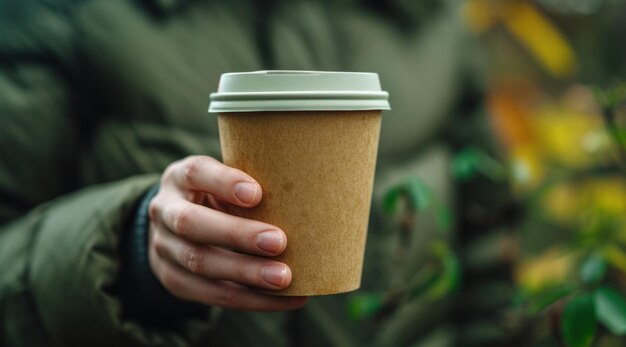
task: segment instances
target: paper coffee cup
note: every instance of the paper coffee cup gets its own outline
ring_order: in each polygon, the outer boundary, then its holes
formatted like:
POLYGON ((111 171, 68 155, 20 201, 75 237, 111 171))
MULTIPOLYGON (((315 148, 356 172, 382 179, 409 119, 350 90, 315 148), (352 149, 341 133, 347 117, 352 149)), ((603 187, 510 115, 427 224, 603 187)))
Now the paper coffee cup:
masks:
POLYGON ((288 288, 277 291, 263 290, 268 294, 302 296, 332 294, 356 290, 360 286, 382 111, 389 109, 388 94, 381 90, 378 75, 373 73, 322 72, 309 71, 260 71, 243 73, 231 73, 222 75, 217 93, 211 94, 210 113, 219 113, 218 120, 223 159, 225 164, 240 169, 255 178, 263 188, 263 199, 258 206, 251 209, 232 207, 230 212, 242 217, 261 221, 278 226, 286 233, 288 242, 285 252, 273 259, 286 263, 292 271, 292 281, 288 288))

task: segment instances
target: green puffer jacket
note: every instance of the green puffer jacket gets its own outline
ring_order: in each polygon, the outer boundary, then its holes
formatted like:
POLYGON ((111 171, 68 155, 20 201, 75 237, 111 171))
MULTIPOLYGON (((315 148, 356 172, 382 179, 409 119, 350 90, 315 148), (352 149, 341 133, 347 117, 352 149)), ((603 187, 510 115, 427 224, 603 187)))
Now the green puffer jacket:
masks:
POLYGON ((438 233, 435 213, 419 215, 408 235, 397 231, 395 222, 381 211, 384 192, 412 177, 417 177, 433 190, 440 203, 453 207, 455 194, 449 173, 451 149, 445 130, 454 122, 468 122, 458 103, 471 74, 467 74, 469 62, 457 4, 445 2, 369 1, 366 6, 354 1, 274 1, 270 2, 201 0, 0 0, 0 346, 189 346, 446 346, 455 344, 453 327, 446 319, 453 302, 449 296, 406 296, 378 315, 348 315, 355 299, 367 296, 389 298, 429 261, 429 241, 438 233), (139 201, 169 163, 194 153, 220 157, 216 118, 206 113, 209 92, 216 90, 220 74, 231 71, 249 71, 264 69, 350 70, 379 72, 384 90, 390 91, 392 110, 384 115, 362 290, 355 293, 315 298, 300 312, 271 314, 211 308, 201 317, 191 317, 161 327, 125 316, 125 307, 115 290, 121 267, 120 238, 129 231, 139 201))

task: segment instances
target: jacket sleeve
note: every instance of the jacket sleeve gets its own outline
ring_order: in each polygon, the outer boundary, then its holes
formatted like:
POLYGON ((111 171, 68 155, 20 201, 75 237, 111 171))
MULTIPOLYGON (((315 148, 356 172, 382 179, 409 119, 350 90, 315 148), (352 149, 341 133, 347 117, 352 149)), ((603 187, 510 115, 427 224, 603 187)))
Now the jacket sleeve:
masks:
POLYGON ((136 203, 155 182, 158 177, 147 175, 134 177, 120 181, 91 187, 60 198, 36 208, 28 214, 0 228, 0 310, 4 339, 7 345, 61 345, 82 345, 87 344, 125 346, 145 345, 164 346, 186 346, 211 326, 206 317, 183 320, 178 323, 164 327, 143 326, 140 322, 125 318, 124 307, 116 295, 115 288, 120 270, 119 251, 120 236, 134 216, 136 203))
POLYGON ((0 345, 13 346, 83 345, 130 346, 143 345, 166 346, 185 346, 211 327, 208 315, 195 319, 183 319, 177 324, 156 328, 127 317, 125 308, 116 291, 121 266, 120 241, 132 223, 137 203, 158 180, 158 175, 142 175, 81 189, 78 179, 78 152, 85 134, 76 116, 77 94, 72 88, 73 28, 65 10, 53 2, 42 5, 34 1, 1 1, 0 6, 0 179, 0 345))

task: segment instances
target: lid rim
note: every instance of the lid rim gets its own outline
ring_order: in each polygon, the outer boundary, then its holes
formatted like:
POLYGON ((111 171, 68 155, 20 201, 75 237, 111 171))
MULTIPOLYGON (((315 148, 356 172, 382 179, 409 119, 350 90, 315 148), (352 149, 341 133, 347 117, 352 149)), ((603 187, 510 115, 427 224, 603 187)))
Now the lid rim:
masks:
POLYGON ((390 110, 390 106, 387 100, 356 100, 344 99, 326 100, 322 101, 313 99, 294 99, 290 100, 253 100, 231 101, 212 101, 207 112, 212 113, 231 113, 242 112, 303 111, 339 111, 386 110, 390 110))
POLYGON ((306 91, 283 91, 279 92, 232 92, 210 93, 210 101, 243 100, 278 100, 283 99, 287 100, 296 99, 315 99, 322 100, 329 99, 333 100, 338 99, 362 99, 387 100, 389 96, 388 92, 384 91, 339 91, 335 92, 331 91, 316 91, 312 92, 306 91))

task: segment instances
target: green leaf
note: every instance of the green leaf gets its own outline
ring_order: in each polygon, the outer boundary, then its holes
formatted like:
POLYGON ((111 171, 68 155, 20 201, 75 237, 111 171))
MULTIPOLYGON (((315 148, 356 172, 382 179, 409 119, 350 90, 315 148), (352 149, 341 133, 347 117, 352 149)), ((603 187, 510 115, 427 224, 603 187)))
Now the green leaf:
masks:
POLYGON ((535 295, 529 300, 528 309, 529 314, 534 315, 540 312, 557 301, 564 298, 572 293, 573 289, 569 287, 558 287, 556 288, 552 288, 535 295))
POLYGON ((396 187, 389 190, 385 195, 383 199, 383 209, 386 214, 391 215, 397 213, 398 203, 401 197, 402 188, 396 187))
POLYGON ((413 177, 406 182, 406 186, 412 206, 418 211, 422 211, 426 209, 432 205, 434 199, 433 194, 429 187, 425 184, 417 177, 413 177))
POLYGON ((437 241, 432 244, 432 251, 436 258, 437 257, 441 264, 442 268, 441 274, 437 278, 430 288, 428 294, 434 299, 438 299, 457 290, 460 284, 461 274, 461 263, 456 255, 445 242, 437 241))
POLYGON ((393 215, 399 212, 399 202, 408 200, 409 208, 414 212, 423 212, 432 207, 437 224, 442 231, 446 231, 450 230, 454 222, 452 213, 449 208, 439 202, 431 189, 418 177, 412 176, 407 179, 402 185, 392 188, 385 193, 383 200, 383 209, 386 214, 393 215))
POLYGON ((478 157, 476 151, 469 149, 467 149, 460 152, 454 156, 452 163, 452 170, 453 176, 457 179, 461 181, 466 181, 473 177, 477 173, 476 166, 478 161, 478 157))
POLYGON ((564 340, 569 347, 587 347, 592 345, 596 331, 596 320, 594 310, 594 302, 591 294, 585 294, 573 298, 567 305, 563 313, 561 320, 561 332, 564 340))
POLYGON ((358 294, 351 297, 348 303, 348 313, 350 317, 354 320, 358 320, 370 317, 374 315, 381 308, 383 300, 381 296, 377 294, 358 294))
POLYGON ((586 259, 581 268, 580 272, 580 276, 583 282, 587 284, 591 284, 596 283, 602 280, 606 272, 607 266, 606 262, 603 257, 599 254, 594 254, 586 259))
POLYGON ((623 295, 616 290, 609 287, 600 287, 594 292, 595 312, 598 320, 610 331, 615 335, 622 336, 626 334, 626 301, 623 295))
POLYGON ((471 147, 462 150, 455 155, 452 162, 452 171, 453 175, 457 180, 466 181, 474 177, 477 173, 481 173, 492 180, 497 181, 504 179, 506 176, 506 170, 505 166, 483 151, 471 147))
POLYGON ((453 221, 453 215, 447 207, 440 203, 431 189, 421 180, 417 177, 410 177, 406 183, 406 191, 408 192, 412 207, 418 212, 422 212, 430 208, 434 210, 436 221, 440 229, 447 232, 452 227, 453 221))

